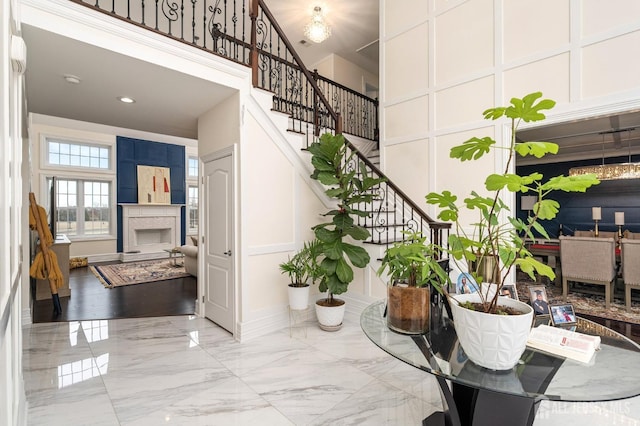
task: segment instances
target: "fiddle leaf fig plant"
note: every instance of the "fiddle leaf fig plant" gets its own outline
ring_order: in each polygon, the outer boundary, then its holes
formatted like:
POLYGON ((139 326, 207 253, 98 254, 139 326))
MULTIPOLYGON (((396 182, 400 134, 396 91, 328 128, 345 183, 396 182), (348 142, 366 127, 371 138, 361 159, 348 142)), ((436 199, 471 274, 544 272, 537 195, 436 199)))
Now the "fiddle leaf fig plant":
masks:
POLYGON ((373 202, 375 195, 371 190, 385 179, 370 176, 363 162, 359 161, 356 153, 349 148, 343 136, 326 133, 308 147, 312 157, 311 161, 314 168, 311 177, 328 187, 324 193, 337 202, 337 206, 324 214, 330 221, 316 225, 312 228, 321 246, 320 251, 321 255, 319 291, 328 293, 331 304, 334 295, 338 295, 346 292, 354 277, 353 266, 363 268, 370 262, 370 256, 362 246, 354 244, 349 240, 364 241, 371 235, 366 228, 357 224, 356 218, 369 216, 368 212, 359 209, 358 206, 373 202))
MULTIPOLYGON (((520 98, 511 98, 509 106, 490 108, 483 112, 484 118, 490 120, 505 118, 510 121, 510 143, 505 147, 500 147, 492 137, 473 137, 450 150, 450 156, 463 162, 478 160, 495 149, 507 149, 508 156, 502 173, 493 173, 486 177, 484 185, 488 195, 481 195, 474 191, 461 201, 451 191, 431 192, 426 197, 426 202, 440 208, 438 216, 441 220, 454 222, 454 231, 449 235, 448 246, 441 249, 448 251, 460 270, 468 269, 477 283, 489 281, 501 288, 513 267, 517 267, 534 279, 536 274, 554 279, 555 275, 550 267, 535 259, 525 247, 525 238, 535 239, 536 233, 545 238, 550 238, 540 221, 555 218, 559 211, 559 203, 548 196, 554 191, 583 192, 600 182, 594 174, 574 176, 555 176, 545 181, 543 174, 536 172, 523 176, 512 173, 516 154, 523 157, 531 155, 539 158, 559 152, 556 143, 535 141, 523 142, 517 140, 516 135, 519 125, 546 119, 544 112, 555 106, 555 101, 541 98, 542 92, 535 92, 520 98), (525 221, 512 214, 502 199, 515 193, 533 195, 537 198, 532 214, 525 221), (475 214, 476 219, 468 229, 459 221, 463 208, 475 214), (491 276, 482 276, 484 259, 494 259, 491 276)), ((480 291, 483 312, 497 313, 499 291, 490 292, 490 286, 486 286, 486 290, 480 291)))

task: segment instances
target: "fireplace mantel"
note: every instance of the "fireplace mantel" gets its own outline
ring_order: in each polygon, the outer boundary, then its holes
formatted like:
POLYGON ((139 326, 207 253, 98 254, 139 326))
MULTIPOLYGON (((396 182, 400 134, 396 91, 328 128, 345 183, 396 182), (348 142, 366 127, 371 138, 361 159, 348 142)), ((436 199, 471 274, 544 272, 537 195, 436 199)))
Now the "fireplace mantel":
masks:
POLYGON ((163 250, 170 249, 180 245, 181 239, 181 209, 184 204, 152 204, 120 203, 122 210, 123 255, 132 254, 138 254, 145 255, 157 253, 167 255, 163 250))

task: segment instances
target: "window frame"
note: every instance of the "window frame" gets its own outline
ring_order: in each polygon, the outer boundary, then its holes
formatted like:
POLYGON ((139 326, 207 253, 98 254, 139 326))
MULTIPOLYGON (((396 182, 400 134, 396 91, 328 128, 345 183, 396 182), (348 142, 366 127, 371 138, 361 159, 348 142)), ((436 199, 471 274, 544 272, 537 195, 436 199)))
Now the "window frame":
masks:
POLYGON ((192 150, 187 147, 185 155, 185 185, 186 189, 185 200, 185 232, 186 236, 197 235, 199 234, 200 213, 201 189, 199 184, 200 182, 200 176, 201 163, 196 151, 192 150), (189 193, 189 187, 195 187, 197 191, 198 201, 198 206, 196 210, 198 215, 198 225, 194 228, 190 227, 190 216, 189 193), (189 174, 189 159, 196 159, 198 174, 196 177, 189 174))
POLYGON ((42 134, 40 145, 40 170, 51 170, 60 171, 64 173, 80 173, 103 174, 107 175, 116 174, 116 145, 115 141, 93 141, 85 139, 63 136, 59 136, 51 134, 42 134), (78 166, 51 164, 49 161, 49 155, 48 146, 49 142, 53 142, 66 143, 84 146, 103 148, 109 149, 109 168, 98 168, 78 166))
MULTIPOLYGON (((109 197, 110 212, 109 219, 109 234, 92 234, 68 235, 69 241, 100 241, 117 239, 117 179, 115 166, 116 150, 116 140, 105 141, 101 140, 89 141, 84 139, 48 134, 41 136, 40 151, 41 166, 39 171, 40 193, 39 201, 41 205, 47 201, 49 196, 47 182, 47 178, 54 177, 63 180, 76 180, 108 183, 110 192, 109 197), (51 141, 101 147, 109 149, 109 169, 92 168, 50 164, 48 160, 48 143, 51 141)), ((78 196, 84 204, 84 191, 79 191, 78 196)))

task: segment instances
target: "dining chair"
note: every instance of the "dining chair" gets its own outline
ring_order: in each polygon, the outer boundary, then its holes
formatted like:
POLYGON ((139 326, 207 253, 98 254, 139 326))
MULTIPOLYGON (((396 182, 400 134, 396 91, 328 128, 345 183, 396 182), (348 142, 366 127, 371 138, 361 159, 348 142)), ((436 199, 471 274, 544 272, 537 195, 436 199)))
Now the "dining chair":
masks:
POLYGON ((622 238, 621 243, 622 275, 625 286, 625 302, 627 311, 630 311, 631 307, 631 289, 640 289, 640 239, 626 239, 622 238))
POLYGON ((567 301, 568 287, 568 281, 601 285, 605 286, 605 308, 608 309, 613 296, 614 287, 613 283, 617 274, 615 249, 616 245, 615 239, 611 238, 579 237, 572 237, 560 236, 560 254, 562 269, 563 297, 567 301))

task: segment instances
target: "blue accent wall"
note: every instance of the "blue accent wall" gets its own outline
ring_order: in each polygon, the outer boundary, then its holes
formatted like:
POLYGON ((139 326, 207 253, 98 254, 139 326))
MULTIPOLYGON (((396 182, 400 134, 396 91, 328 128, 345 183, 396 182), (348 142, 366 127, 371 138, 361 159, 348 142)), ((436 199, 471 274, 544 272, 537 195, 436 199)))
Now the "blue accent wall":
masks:
MULTIPOLYGON (((184 146, 149 141, 117 136, 117 203, 138 203, 137 180, 137 166, 141 165, 170 168, 171 192, 171 204, 186 204, 186 188, 185 179, 186 173, 185 166, 186 162, 184 146)), ((118 205, 117 212, 117 249, 119 253, 123 250, 122 208, 118 205)), ((185 208, 184 205, 181 209, 181 244, 185 243, 185 208)))
MULTIPOLYGON (((640 179, 622 179, 618 180, 601 181, 599 185, 590 188, 584 193, 568 193, 557 191, 550 194, 549 198, 554 199, 560 203, 560 210, 558 215, 553 221, 541 221, 550 237, 556 238, 561 224, 565 235, 572 235, 577 230, 591 230, 595 228, 591 208, 599 205, 602 209, 602 218, 598 226, 600 231, 617 231, 617 227, 614 222, 614 213, 619 211, 625 213, 625 224, 621 229, 640 233, 640 179)), ((521 175, 527 175, 535 171, 541 172, 546 180, 554 176, 563 175, 568 176, 570 168, 582 166, 603 164, 602 159, 516 167, 517 173, 521 175)), ((606 164, 615 164, 629 162, 629 156, 604 159, 606 164)), ((518 216, 526 219, 526 212, 520 211, 520 201, 518 197, 517 202, 518 216)), ((640 162, 640 156, 631 157, 631 162, 640 162)))

